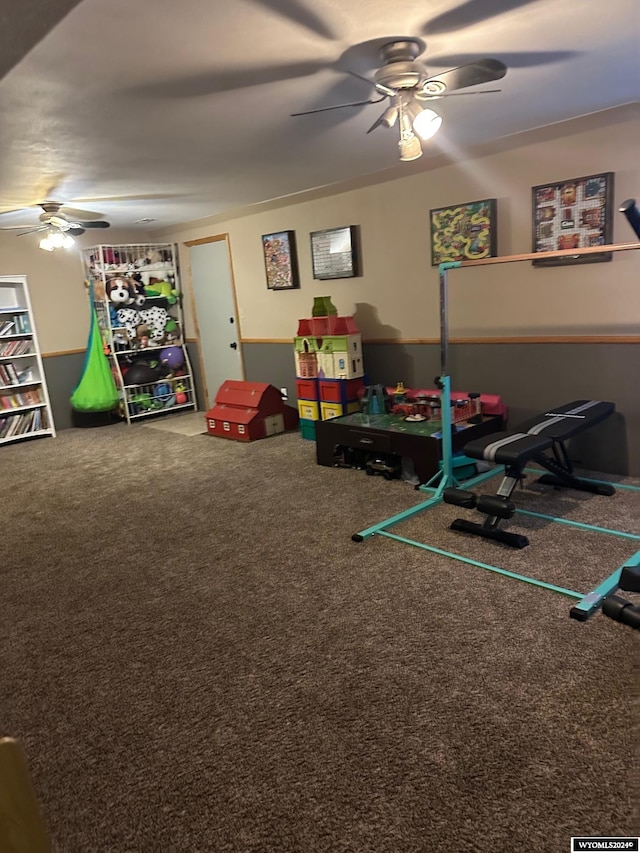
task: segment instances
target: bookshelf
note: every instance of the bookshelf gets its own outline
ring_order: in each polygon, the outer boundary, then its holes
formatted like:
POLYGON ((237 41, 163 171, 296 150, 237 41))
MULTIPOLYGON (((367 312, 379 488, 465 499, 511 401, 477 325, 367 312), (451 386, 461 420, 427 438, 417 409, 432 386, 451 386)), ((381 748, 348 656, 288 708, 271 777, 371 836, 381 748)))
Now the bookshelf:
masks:
POLYGON ((54 423, 30 299, 26 276, 0 276, 0 445, 21 440, 55 435, 54 423))
POLYGON ((83 256, 86 276, 93 284, 94 302, 105 349, 120 396, 120 415, 130 424, 138 420, 170 413, 197 409, 193 375, 184 338, 184 325, 176 246, 170 243, 144 244, 98 245, 84 250, 83 256))

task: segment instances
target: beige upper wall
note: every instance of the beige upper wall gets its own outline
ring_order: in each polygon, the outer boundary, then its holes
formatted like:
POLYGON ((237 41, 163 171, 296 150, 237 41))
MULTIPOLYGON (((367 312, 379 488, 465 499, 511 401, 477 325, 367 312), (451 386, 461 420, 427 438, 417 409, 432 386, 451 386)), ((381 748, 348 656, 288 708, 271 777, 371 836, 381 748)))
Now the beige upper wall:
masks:
MULTIPOLYGON (((435 339, 439 333, 438 271, 430 266, 429 209, 485 197, 498 198, 498 250, 501 255, 531 250, 531 186, 606 171, 615 171, 615 204, 628 197, 640 198, 640 177, 636 141, 640 135, 640 105, 632 105, 504 141, 493 153, 422 172, 420 162, 404 164, 384 176, 360 180, 355 188, 338 193, 326 189, 261 207, 258 211, 193 224, 176 231, 153 234, 111 231, 104 235, 83 234, 78 245, 174 240, 180 243, 225 232, 230 234, 242 338, 291 340, 299 318, 309 316, 314 295, 330 295, 341 314, 355 313, 365 338, 435 339), (310 231, 347 224, 360 225, 364 275, 350 280, 319 282, 312 279, 309 240, 310 231), (261 249, 261 234, 287 229, 296 230, 301 278, 301 290, 278 292, 267 291, 261 249)), ((451 336, 638 334, 640 314, 640 251, 619 253, 611 263, 547 269, 533 268, 527 263, 454 271, 449 275, 451 336)), ((84 349, 89 328, 80 251, 45 253, 37 248, 37 235, 17 237, 11 232, 0 233, 0 275, 27 274, 42 351, 48 353, 84 349)), ((635 237, 622 214, 614 214, 615 242, 635 242, 635 237)), ((182 285, 189 290, 188 248, 181 246, 182 285)), ((195 334, 189 297, 184 301, 188 336, 195 334)))
MULTIPOLYGON (((356 314, 364 338, 434 339, 439 336, 439 290, 437 269, 430 266, 429 209, 491 196, 498 199, 498 254, 531 252, 531 186, 608 171, 615 172, 614 208, 626 197, 640 197, 640 177, 636 141, 640 133, 640 105, 631 105, 502 142, 499 152, 421 172, 404 163, 410 175, 329 195, 322 191, 231 218, 220 217, 162 234, 162 238, 182 242, 228 232, 230 236, 242 337, 246 339, 291 339, 300 317, 309 317, 314 295, 330 295, 341 314, 356 314), (361 226, 363 275, 356 279, 321 282, 312 279, 309 232, 325 228, 353 224, 361 226), (301 280, 300 290, 280 292, 266 290, 260 235, 279 230, 296 230, 301 280)), ((542 269, 523 263, 455 271, 449 274, 451 335, 458 336, 638 334, 640 313, 640 251, 620 253, 609 263, 542 269)), ((636 238, 623 215, 614 213, 614 242, 634 242, 636 238)), ((188 249, 181 247, 183 282, 188 287, 188 249)))

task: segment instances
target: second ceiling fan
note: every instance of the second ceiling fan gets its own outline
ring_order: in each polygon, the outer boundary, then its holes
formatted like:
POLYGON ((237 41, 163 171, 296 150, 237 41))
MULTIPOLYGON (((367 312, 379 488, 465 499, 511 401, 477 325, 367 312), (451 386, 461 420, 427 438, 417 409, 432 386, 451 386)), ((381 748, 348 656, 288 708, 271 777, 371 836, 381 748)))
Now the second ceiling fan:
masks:
POLYGON ((21 232, 18 236, 43 231, 54 231, 67 232, 73 236, 77 236, 92 228, 110 228, 110 223, 98 217, 102 215, 86 211, 70 208, 59 202, 47 201, 39 204, 43 211, 39 216, 39 223, 32 225, 0 226, 0 230, 15 230, 21 232))

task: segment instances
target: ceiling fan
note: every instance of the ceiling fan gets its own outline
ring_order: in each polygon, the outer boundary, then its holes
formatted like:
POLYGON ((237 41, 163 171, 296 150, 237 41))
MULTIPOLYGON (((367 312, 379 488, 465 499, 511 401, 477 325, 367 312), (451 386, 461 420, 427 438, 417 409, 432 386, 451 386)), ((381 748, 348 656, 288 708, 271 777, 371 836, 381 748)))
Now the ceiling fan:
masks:
POLYGON ((110 228, 110 223, 100 218, 101 214, 80 210, 65 206, 62 202, 47 201, 33 207, 40 206, 43 211, 39 216, 39 222, 32 227, 26 225, 0 226, 0 230, 15 230, 20 232, 17 236, 31 233, 47 231, 51 233, 67 233, 71 236, 78 236, 84 233, 86 229, 97 228, 110 228))
POLYGON ((383 40, 378 49, 383 65, 373 73, 373 80, 347 69, 346 73, 358 78, 374 87, 380 97, 329 106, 291 114, 295 117, 351 107, 358 107, 390 100, 389 104, 366 132, 370 133, 381 125, 391 128, 398 122, 400 133, 399 146, 401 160, 415 160, 423 154, 420 140, 430 139, 441 127, 442 119, 436 112, 426 106, 428 102, 451 96, 485 94, 499 92, 499 89, 487 89, 470 92, 460 92, 456 90, 489 83, 503 78, 507 72, 507 67, 501 60, 486 58, 477 60, 439 73, 431 74, 423 63, 417 60, 427 47, 420 38, 407 37, 388 41, 383 40))

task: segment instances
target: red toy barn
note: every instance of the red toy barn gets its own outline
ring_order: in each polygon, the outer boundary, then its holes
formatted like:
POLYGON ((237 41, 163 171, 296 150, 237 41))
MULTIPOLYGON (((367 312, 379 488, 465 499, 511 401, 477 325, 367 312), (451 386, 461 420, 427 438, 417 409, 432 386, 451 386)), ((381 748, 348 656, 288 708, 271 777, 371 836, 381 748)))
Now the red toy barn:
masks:
POLYGON ((220 387, 216 396, 215 404, 206 414, 207 432, 212 435, 240 441, 251 441, 296 428, 298 424, 298 412, 283 402, 281 392, 272 385, 263 383, 227 380, 220 387))

